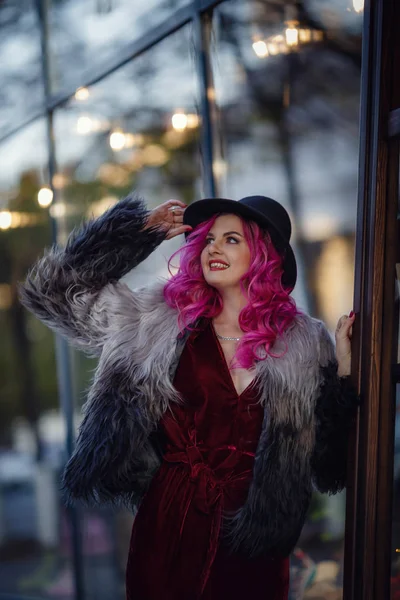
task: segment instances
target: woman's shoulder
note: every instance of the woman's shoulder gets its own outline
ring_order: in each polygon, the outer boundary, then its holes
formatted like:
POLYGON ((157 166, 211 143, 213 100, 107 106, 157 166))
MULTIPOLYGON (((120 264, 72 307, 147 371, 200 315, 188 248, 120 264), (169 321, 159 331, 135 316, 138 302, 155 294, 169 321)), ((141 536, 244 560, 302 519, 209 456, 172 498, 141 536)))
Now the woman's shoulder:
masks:
POLYGON ((319 338, 325 334, 329 335, 327 328, 325 324, 322 320, 315 318, 304 312, 299 312, 294 319, 292 324, 294 329, 305 334, 319 338))
POLYGON ((321 364, 326 364, 330 361, 334 360, 334 344, 333 339, 326 325, 322 320, 312 317, 304 312, 296 316, 294 327, 292 334, 292 340, 297 338, 297 339, 305 347, 313 348, 313 351, 321 364))

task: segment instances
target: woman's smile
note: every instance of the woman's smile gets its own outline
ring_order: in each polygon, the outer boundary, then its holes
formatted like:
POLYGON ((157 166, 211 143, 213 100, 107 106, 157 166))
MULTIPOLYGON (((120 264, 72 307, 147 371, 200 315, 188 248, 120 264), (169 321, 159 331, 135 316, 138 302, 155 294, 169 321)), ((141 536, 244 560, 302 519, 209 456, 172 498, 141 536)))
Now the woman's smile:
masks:
POLYGON ((210 270, 213 271, 225 270, 225 269, 229 268, 229 265, 226 263, 220 260, 218 261, 213 260, 209 262, 210 270))

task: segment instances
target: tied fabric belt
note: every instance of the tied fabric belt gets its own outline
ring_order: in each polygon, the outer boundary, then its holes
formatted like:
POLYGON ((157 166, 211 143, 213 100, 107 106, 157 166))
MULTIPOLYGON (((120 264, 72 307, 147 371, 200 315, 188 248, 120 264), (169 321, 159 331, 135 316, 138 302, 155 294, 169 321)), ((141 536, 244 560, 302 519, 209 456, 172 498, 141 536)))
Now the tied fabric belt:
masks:
POLYGON ((212 469, 204 459, 204 454, 211 450, 201 448, 198 444, 187 445, 184 449, 168 448, 163 457, 167 463, 187 466, 189 480, 192 484, 184 508, 180 531, 180 537, 183 531, 187 514, 192 504, 200 511, 211 516, 211 527, 207 552, 207 556, 203 570, 200 577, 200 594, 202 593, 209 577, 211 568, 218 548, 218 542, 222 521, 225 489, 232 484, 249 480, 252 470, 248 469, 235 474, 234 469, 238 461, 238 454, 246 454, 254 458, 254 453, 242 452, 234 446, 223 446, 212 449, 213 454, 219 451, 230 451, 222 462, 218 464, 217 469, 212 469))

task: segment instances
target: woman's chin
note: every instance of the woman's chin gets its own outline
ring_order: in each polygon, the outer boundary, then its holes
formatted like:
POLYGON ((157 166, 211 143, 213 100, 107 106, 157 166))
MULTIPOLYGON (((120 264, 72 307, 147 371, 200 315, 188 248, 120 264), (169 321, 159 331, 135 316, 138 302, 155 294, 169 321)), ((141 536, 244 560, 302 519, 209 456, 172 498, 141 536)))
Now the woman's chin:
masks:
MULTIPOLYGON (((212 287, 217 288, 215 289, 221 290, 226 288, 230 288, 236 284, 229 278, 220 273, 214 272, 209 272, 205 277, 206 282, 212 287)), ((239 282, 238 283, 240 286, 239 282)))

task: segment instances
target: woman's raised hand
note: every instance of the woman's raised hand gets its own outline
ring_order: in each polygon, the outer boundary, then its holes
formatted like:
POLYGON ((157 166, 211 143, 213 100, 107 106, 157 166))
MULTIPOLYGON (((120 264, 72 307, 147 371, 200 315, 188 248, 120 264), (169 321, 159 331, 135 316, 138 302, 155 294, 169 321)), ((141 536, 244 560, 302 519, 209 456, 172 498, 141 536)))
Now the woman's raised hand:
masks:
POLYGON ((336 355, 338 363, 338 375, 342 377, 350 375, 351 371, 351 345, 352 329, 355 319, 355 313, 352 311, 349 316, 343 315, 339 320, 335 331, 336 345, 336 355))
POLYGON ((173 200, 171 199, 155 208, 150 213, 146 228, 153 227, 164 229, 167 233, 166 239, 171 239, 176 236, 184 233, 192 231, 192 227, 188 225, 183 225, 183 215, 186 208, 186 204, 178 200, 173 200))

